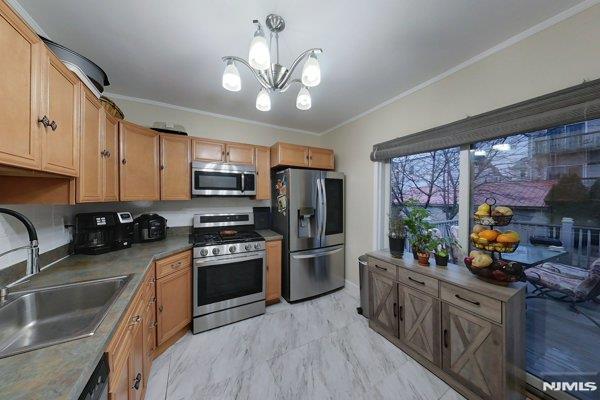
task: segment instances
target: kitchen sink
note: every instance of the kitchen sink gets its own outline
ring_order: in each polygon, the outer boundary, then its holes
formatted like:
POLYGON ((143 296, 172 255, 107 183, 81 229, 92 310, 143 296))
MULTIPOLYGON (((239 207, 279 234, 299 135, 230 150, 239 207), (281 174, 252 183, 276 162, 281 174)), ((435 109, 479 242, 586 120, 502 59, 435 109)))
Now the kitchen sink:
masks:
POLYGON ((9 356, 93 335, 110 308, 130 279, 132 275, 127 275, 33 289, 25 291, 11 292, 4 303, 0 307, 0 359, 9 356))

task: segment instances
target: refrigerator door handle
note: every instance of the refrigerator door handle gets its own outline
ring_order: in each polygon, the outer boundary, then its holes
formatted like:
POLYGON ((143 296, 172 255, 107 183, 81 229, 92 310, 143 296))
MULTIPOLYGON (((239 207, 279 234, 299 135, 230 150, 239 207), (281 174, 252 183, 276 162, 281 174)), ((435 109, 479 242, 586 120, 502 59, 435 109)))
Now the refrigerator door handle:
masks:
POLYGON ((316 237, 320 239, 321 238, 322 216, 322 195, 320 183, 320 179, 318 177, 316 180, 317 197, 316 201, 317 209, 317 232, 316 237))
POLYGON ((325 187, 325 180, 326 179, 322 178, 320 179, 321 185, 321 189, 323 201, 322 204, 322 223, 321 232, 323 240, 326 235, 327 210, 327 199, 325 187))
POLYGON ((304 259, 317 258, 319 257, 331 255, 339 252, 343 250, 343 246, 340 246, 336 248, 335 249, 323 252, 318 252, 307 254, 293 254, 290 256, 294 259, 304 259))

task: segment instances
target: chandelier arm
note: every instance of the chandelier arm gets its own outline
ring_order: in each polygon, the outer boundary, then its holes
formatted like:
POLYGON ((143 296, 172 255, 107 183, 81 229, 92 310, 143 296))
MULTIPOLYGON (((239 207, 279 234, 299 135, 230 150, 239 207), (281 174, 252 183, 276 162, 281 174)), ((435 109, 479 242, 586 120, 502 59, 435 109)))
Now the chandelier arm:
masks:
POLYGON ((258 73, 247 61, 239 57, 233 56, 226 56, 221 58, 224 62, 231 61, 236 61, 244 65, 252 72, 254 76, 261 85, 261 86, 270 91, 272 88, 258 73))
POLYGON ((284 93, 295 83, 300 83, 298 84, 302 85, 302 83, 300 79, 294 79, 290 81, 286 83, 286 84, 283 88, 279 90, 279 92, 284 93))

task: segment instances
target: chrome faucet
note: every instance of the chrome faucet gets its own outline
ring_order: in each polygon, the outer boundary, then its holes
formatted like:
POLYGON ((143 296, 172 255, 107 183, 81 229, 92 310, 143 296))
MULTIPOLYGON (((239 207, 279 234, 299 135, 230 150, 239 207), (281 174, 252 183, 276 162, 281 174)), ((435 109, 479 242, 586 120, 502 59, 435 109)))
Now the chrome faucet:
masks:
MULTIPOLYGON (((0 253, 0 257, 18 250, 27 249, 28 251, 26 275, 25 278, 36 274, 40 272, 39 261, 39 250, 37 233, 35 228, 31 221, 24 215, 16 211, 4 208, 0 208, 0 213, 9 215, 14 217, 20 221, 24 225, 27 230, 29 238, 29 245, 22 246, 0 253)), ((4 301, 8 293, 8 288, 12 285, 8 285, 7 287, 0 288, 0 302, 4 301)))

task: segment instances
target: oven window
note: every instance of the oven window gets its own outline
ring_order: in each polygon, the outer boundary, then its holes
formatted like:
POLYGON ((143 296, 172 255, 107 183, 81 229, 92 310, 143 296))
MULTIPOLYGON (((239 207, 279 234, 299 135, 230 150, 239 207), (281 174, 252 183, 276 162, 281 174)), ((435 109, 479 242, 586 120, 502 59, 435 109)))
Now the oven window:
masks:
POLYGON ((202 171, 194 171, 194 188, 198 190, 241 190, 241 181, 240 174, 230 173, 218 173, 202 171))
POLYGON ((199 267, 197 276, 198 298, 197 297, 198 306, 206 305, 236 298, 252 294, 263 292, 263 258, 248 260, 204 267, 199 267))

